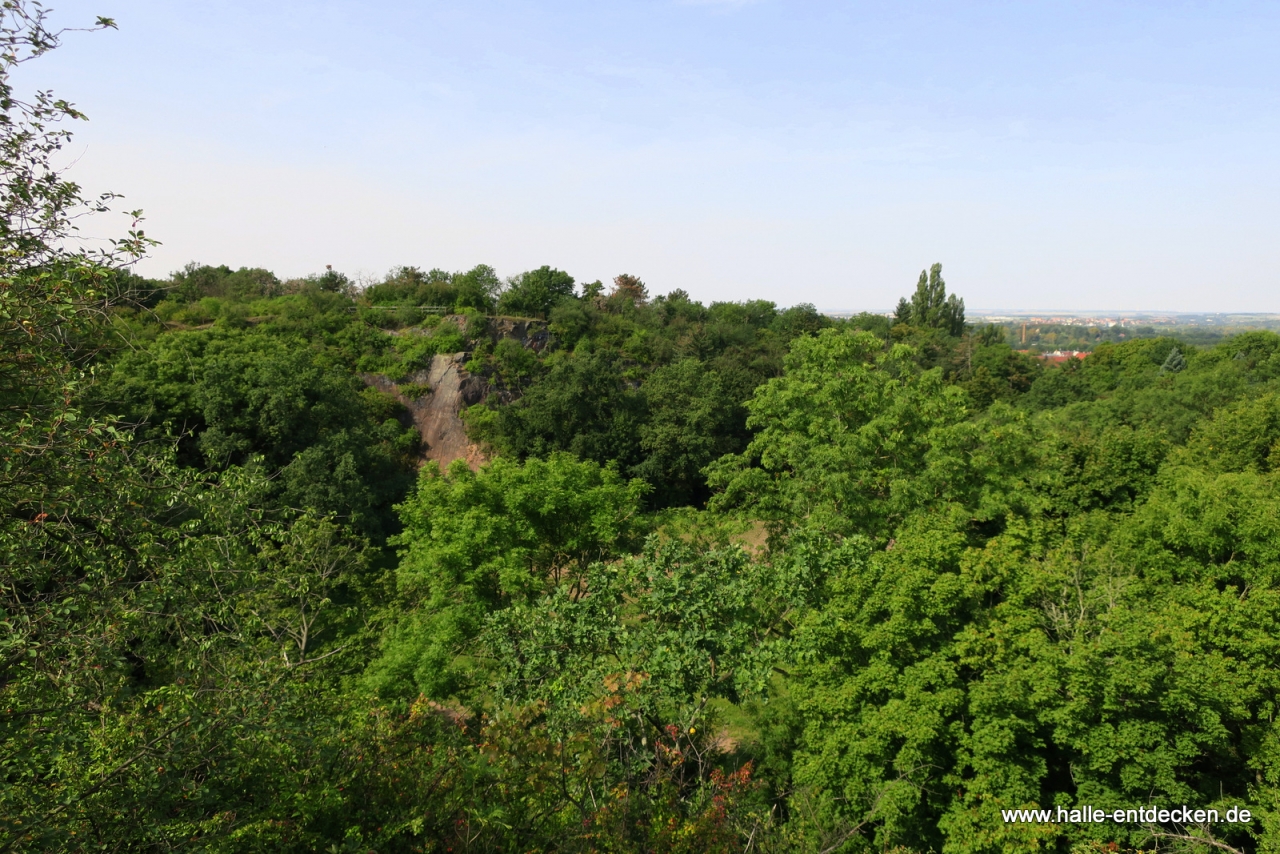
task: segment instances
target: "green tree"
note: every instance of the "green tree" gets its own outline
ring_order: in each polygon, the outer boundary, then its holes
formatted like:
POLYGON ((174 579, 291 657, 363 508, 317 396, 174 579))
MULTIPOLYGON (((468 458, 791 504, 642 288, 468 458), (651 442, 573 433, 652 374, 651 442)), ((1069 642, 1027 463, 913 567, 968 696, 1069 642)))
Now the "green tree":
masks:
POLYGON ((941 273, 943 265, 935 264, 927 271, 921 271, 916 290, 909 301, 905 298, 900 300, 895 312, 897 322, 914 326, 938 329, 953 337, 959 337, 965 332, 964 301, 953 294, 948 297, 941 273))
POLYGON ((323 351, 293 337, 213 330, 171 333, 120 356, 96 397, 145 428, 144 436, 178 435, 182 462, 218 470, 259 457, 275 479, 275 496, 282 505, 340 514, 373 539, 382 540, 396 525, 390 506, 407 492, 412 480, 409 455, 417 449, 418 433, 401 425, 393 412, 381 411, 382 402, 364 391, 365 385, 323 351))
POLYGON ((493 312, 501 287, 501 281, 492 267, 481 264, 464 273, 453 274, 452 283, 458 292, 454 306, 456 310, 472 309, 483 312, 493 312))
POLYGON ((601 350, 557 359, 543 378, 513 404, 499 409, 500 449, 523 457, 545 456, 556 451, 568 451, 583 459, 604 463, 615 461, 625 469, 641 461, 639 432, 644 419, 644 397, 632 388, 624 373, 625 364, 617 351, 601 350))
MULTIPOLYGON (((849 834, 847 850, 882 850, 900 844, 914 851, 984 852, 1115 841, 1140 848, 1160 827, 1006 824, 1000 809, 1092 805, 1108 810, 1140 803, 1190 803, 1222 809, 1267 788, 1252 769, 1272 725, 1255 710, 1269 707, 1276 695, 1270 634, 1276 621, 1270 485, 1251 475, 1204 476, 1174 473, 1128 521, 1084 523, 1067 538, 1019 523, 979 548, 966 547, 967 535, 939 515, 922 514, 900 529, 891 550, 856 547, 829 580, 824 607, 809 611, 795 638, 801 664, 795 695, 806 726, 795 761, 796 812, 815 834, 849 834)), ((1236 847, 1249 844, 1246 831, 1218 826, 1211 833, 1236 847)))
POLYGON ((443 474, 433 465, 424 466, 417 490, 400 508, 404 531, 393 540, 403 551, 395 583, 404 602, 404 612, 387 634, 382 657, 370 670, 370 682, 384 696, 414 697, 420 692, 439 700, 464 687, 475 664, 470 646, 490 612, 539 595, 558 584, 580 585, 587 568, 593 561, 606 560, 636 547, 643 523, 639 513, 645 485, 639 480, 626 481, 612 469, 560 454, 519 464, 500 458, 474 473, 458 460, 443 474))
POLYGON ((454 306, 458 298, 458 290, 453 281, 453 275, 443 270, 433 269, 425 273, 415 267, 406 266, 392 269, 381 282, 371 285, 362 292, 361 298, 379 310, 369 312, 369 320, 379 326, 406 326, 420 324, 428 315, 420 308, 448 309, 454 306), (393 306, 398 308, 394 311, 388 310, 393 306))
POLYGON ((568 273, 545 266, 523 273, 514 278, 498 300, 497 309, 500 313, 523 315, 546 318, 558 301, 574 296, 574 279, 568 273))
POLYGON ((966 341, 957 355, 963 358, 955 373, 964 379, 959 382, 969 393, 977 407, 984 408, 997 400, 1014 400, 1027 393, 1042 372, 1042 366, 1037 360, 1025 354, 1018 353, 1002 341, 994 343, 981 343, 990 340, 989 336, 976 336, 966 341))
POLYGON ((1034 381, 1022 401, 1022 405, 1035 409, 1059 408, 1078 401, 1090 400, 1096 396, 1096 392, 1082 369, 1084 364, 1078 359, 1070 359, 1063 363, 1045 368, 1034 381))
POLYGON ((87 413, 81 398, 93 379, 91 360, 107 334, 121 278, 107 266, 134 258, 149 242, 137 229, 104 254, 67 249, 71 217, 104 208, 105 198, 85 203, 78 187, 52 168, 49 159, 69 138, 57 121, 82 117, 72 106, 40 91, 29 104, 13 94, 10 75, 15 65, 58 46, 59 33, 48 30, 43 9, 14 0, 0 6, 0 181, 0 396, 0 850, 278 850, 269 839, 282 817, 278 804, 303 805, 314 792, 303 778, 321 757, 307 748, 324 739, 333 708, 321 661, 335 661, 347 609, 330 607, 364 564, 363 546, 321 518, 273 518, 255 506, 265 484, 250 472, 231 473, 220 482, 176 469, 161 451, 135 443, 120 421, 87 413))
POLYGON ((684 544, 652 540, 640 556, 589 567, 582 585, 590 594, 581 596, 572 585, 561 585, 537 600, 516 603, 492 616, 485 629, 482 646, 495 651, 495 700, 510 708, 539 708, 550 738, 592 745, 576 757, 571 790, 560 803, 594 805, 580 825, 595 830, 609 827, 608 842, 625 850, 674 849, 683 834, 735 851, 761 830, 769 809, 752 780, 750 759, 731 756, 716 735, 723 732, 719 705, 762 693, 773 666, 784 660, 790 607, 803 602, 810 582, 753 562, 737 547, 700 553, 684 544), (707 798, 730 776, 739 780, 737 789, 719 793, 724 806, 714 823, 698 818, 707 798), (588 757, 596 764, 588 769, 581 764, 588 757))
POLYGON ((1186 361, 1179 349, 1175 346, 1169 353, 1161 367, 1160 371, 1162 374, 1167 373, 1177 373, 1186 368, 1186 361))
POLYGON ((900 344, 886 349, 884 342, 869 333, 827 329, 815 336, 797 339, 786 359, 786 373, 761 385, 748 405, 748 425, 757 432, 744 453, 724 457, 709 468, 710 482, 718 491, 713 507, 745 506, 780 528, 809 523, 824 529, 885 535, 922 497, 915 488, 943 429, 961 422, 968 415, 964 392, 945 385, 939 369, 920 373, 912 363, 912 350, 900 344))
POLYGON ((1199 468, 1214 472, 1274 471, 1280 458, 1275 453, 1280 442, 1280 395, 1272 392, 1224 406, 1197 424, 1187 442, 1184 459, 1199 468))
POLYGON ((725 377, 694 358, 656 369, 641 387, 647 403, 648 418, 640 430, 640 445, 648 456, 631 470, 654 486, 654 503, 659 506, 675 506, 705 503, 709 495, 702 469, 725 454, 742 451, 750 437, 746 429, 746 411, 736 389, 728 384, 725 377))
POLYGON ((225 265, 216 267, 191 263, 172 276, 170 291, 178 300, 193 302, 205 297, 241 299, 276 296, 282 292, 282 283, 272 272, 258 268, 243 268, 233 271, 225 265))

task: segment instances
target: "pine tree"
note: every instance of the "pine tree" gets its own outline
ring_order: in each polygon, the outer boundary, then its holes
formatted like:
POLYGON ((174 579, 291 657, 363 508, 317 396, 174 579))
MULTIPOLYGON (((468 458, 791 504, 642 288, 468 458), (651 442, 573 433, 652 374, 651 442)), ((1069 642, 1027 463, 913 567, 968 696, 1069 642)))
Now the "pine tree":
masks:
POLYGON ((1185 358, 1176 346, 1169 353, 1166 359, 1160 369, 1160 374, 1177 373, 1183 370, 1186 366, 1186 362, 1185 358))

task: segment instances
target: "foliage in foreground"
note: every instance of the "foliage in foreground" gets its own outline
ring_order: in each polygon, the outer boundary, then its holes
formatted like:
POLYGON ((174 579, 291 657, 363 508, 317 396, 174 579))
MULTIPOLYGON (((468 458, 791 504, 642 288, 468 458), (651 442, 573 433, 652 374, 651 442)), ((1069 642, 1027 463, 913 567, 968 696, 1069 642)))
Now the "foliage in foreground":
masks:
POLYGON ((0 298, 0 851, 689 851, 928 852, 1280 850, 1280 680, 1280 335, 1247 332, 1205 350, 1166 338, 1100 346, 1087 360, 1046 369, 999 341, 999 331, 970 329, 936 266, 894 317, 839 322, 762 302, 702 306, 679 292, 652 298, 639 278, 619 275, 610 294, 546 266, 504 283, 487 266, 456 274, 401 268, 362 295, 337 272, 284 283, 267 271, 192 266, 160 284, 121 271, 148 243, 136 230, 104 257, 64 247, 72 216, 99 207, 49 166, 75 109, 44 94, 28 105, 13 99, 9 74, 19 61, 57 46, 37 6, 3 5, 4 182, 0 298), (413 467, 418 449, 401 404, 358 379, 373 372, 427 396, 419 378, 435 355, 460 353, 494 393, 467 420, 500 455, 481 469, 413 467), (1003 808, 1249 805, 1249 827, 1005 824, 1003 808))

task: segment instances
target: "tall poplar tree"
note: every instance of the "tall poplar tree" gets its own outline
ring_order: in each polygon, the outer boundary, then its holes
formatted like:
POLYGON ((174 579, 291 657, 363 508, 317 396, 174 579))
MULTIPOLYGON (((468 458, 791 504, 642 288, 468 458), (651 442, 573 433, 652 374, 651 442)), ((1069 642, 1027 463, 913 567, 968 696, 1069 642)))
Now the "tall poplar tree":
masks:
POLYGON ((905 297, 900 300, 894 314, 897 322, 920 327, 937 328, 954 337, 963 336, 965 325, 964 301, 954 294, 948 295, 942 275, 942 264, 936 263, 927 271, 921 271, 916 290, 909 301, 905 297))

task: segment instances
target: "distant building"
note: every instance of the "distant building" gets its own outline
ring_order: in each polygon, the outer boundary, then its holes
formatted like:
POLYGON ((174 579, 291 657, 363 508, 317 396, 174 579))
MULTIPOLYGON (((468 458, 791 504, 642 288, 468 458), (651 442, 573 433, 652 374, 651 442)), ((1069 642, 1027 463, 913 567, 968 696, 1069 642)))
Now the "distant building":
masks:
POLYGON ((1083 359, 1089 355, 1089 351, 1067 350, 1057 350, 1052 352, 1039 354, 1039 358, 1046 362, 1055 363, 1061 363, 1073 359, 1083 359))

